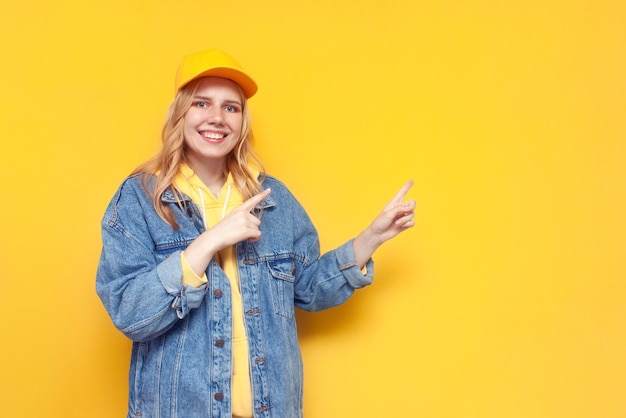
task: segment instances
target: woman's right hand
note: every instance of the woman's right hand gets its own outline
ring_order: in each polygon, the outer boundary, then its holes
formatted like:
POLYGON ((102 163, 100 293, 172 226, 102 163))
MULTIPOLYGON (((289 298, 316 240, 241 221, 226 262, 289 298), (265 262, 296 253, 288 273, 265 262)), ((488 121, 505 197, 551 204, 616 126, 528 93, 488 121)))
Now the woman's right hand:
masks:
POLYGON ((218 251, 246 240, 256 241, 260 239, 261 235, 259 228, 261 221, 252 212, 257 205, 262 201, 271 193, 271 189, 267 189, 245 201, 244 203, 234 209, 223 219, 215 225, 198 236, 184 251, 184 255, 193 271, 199 276, 204 273, 210 261, 218 251))
POLYGON ((260 223, 260 219, 252 213, 257 204, 264 200, 270 194, 271 190, 267 189, 252 197, 242 204, 234 209, 223 219, 207 231, 212 237, 211 241, 218 245, 217 251, 248 239, 252 241, 256 241, 261 238, 261 233, 259 229, 260 223))

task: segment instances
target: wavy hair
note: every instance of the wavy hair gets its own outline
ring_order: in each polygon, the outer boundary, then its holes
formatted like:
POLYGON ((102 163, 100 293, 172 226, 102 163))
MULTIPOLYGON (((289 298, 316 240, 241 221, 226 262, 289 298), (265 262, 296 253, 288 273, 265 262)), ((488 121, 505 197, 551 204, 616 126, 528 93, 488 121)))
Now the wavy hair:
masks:
MULTIPOLYGON (((202 78, 191 82, 179 90, 169 109, 161 134, 162 147, 155 155, 135 169, 130 175, 141 174, 144 189, 151 195, 153 205, 158 215, 175 229, 179 228, 171 210, 162 200, 162 195, 167 189, 171 189, 176 197, 179 206, 184 210, 185 202, 179 198, 182 194, 175 184, 175 178, 179 171, 182 164, 187 162, 183 130, 184 118, 192 103, 202 78), (154 176, 154 183, 149 187, 148 182, 154 176)), ((265 174, 262 164, 253 148, 254 137, 251 127, 251 118, 246 99, 242 90, 238 86, 243 105, 242 114, 243 118, 241 134, 237 144, 227 156, 224 168, 224 175, 232 174, 236 186, 245 200, 251 197, 260 191, 265 174), (250 165, 257 167, 261 173, 260 179, 255 176, 255 171, 251 170, 250 165)))

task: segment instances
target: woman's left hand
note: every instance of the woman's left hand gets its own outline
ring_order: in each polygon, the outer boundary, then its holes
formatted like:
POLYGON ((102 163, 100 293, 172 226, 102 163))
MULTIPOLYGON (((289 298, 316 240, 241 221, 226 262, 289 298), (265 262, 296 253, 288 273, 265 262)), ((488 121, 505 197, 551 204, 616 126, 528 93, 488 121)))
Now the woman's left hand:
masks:
POLYGON ((362 268, 379 246, 397 235, 401 232, 415 225, 414 217, 416 204, 414 200, 403 201, 413 184, 411 180, 402 187, 391 201, 386 205, 382 211, 367 228, 356 237, 353 244, 357 262, 362 268))

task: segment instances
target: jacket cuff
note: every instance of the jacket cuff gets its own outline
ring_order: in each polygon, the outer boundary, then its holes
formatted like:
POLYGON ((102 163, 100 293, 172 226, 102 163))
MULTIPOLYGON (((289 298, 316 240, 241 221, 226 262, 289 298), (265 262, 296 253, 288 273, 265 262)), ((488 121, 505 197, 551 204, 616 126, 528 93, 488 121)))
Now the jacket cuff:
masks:
POLYGON ((362 271, 357 264, 353 246, 353 240, 351 240, 339 247, 335 251, 340 270, 350 285, 356 289, 364 287, 371 284, 373 282, 374 272, 374 263, 372 257, 367 261, 365 267, 365 272, 362 271))
POLYGON ((171 255, 165 260, 157 266, 157 274, 166 292, 175 298, 172 304, 172 308, 176 309, 178 317, 182 319, 187 315, 190 309, 198 308, 201 304, 208 287, 208 285, 204 284, 198 287, 190 286, 182 282, 183 271, 181 261, 180 251, 171 255))

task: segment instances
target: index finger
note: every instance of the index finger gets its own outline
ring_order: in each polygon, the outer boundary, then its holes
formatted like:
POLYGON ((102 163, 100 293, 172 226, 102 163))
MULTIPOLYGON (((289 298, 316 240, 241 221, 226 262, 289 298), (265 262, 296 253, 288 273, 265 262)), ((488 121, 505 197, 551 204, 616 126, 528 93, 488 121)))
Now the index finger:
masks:
POLYGON ((391 202, 393 203, 397 203, 402 202, 404 198, 412 186, 413 186, 414 182, 413 180, 409 180, 398 192, 392 200, 391 202))
POLYGON ((266 189, 246 200, 240 207, 240 208, 248 212, 252 211, 256 206, 258 204, 263 200, 271 193, 271 189, 266 189))

